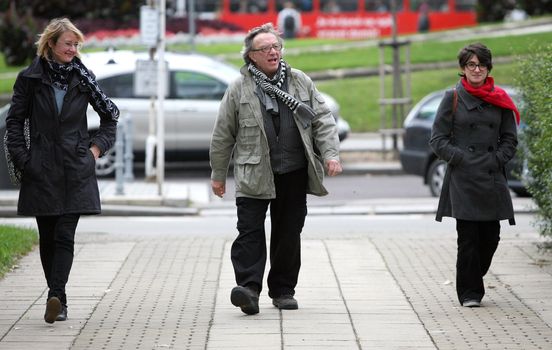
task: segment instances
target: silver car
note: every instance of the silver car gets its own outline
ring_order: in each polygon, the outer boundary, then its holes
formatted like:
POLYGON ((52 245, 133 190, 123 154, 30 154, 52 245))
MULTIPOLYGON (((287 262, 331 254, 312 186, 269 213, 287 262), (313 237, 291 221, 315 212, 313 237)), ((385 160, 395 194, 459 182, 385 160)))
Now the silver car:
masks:
MULTIPOLYGON (((174 161, 208 159, 208 151, 212 131, 221 100, 228 85, 241 75, 235 67, 205 55, 195 54, 165 53, 165 59, 168 64, 168 78, 167 95, 164 101, 165 139, 165 158, 167 162, 174 161)), ((150 95, 141 95, 136 93, 134 84, 137 61, 142 62, 148 59, 148 54, 128 51, 84 53, 81 58, 85 64, 95 75, 100 86, 119 108, 123 117, 128 115, 132 120, 134 160, 143 161, 146 145, 146 139, 149 133, 151 100, 150 95)), ((335 100, 327 94, 323 94, 337 122, 340 140, 345 139, 350 131, 348 123, 340 117, 339 107, 335 100)), ((115 154, 113 150, 97 161, 97 175, 108 175, 114 171, 115 154)), ((99 119, 94 110, 89 107, 88 114, 89 131, 94 132, 99 127, 99 119)))

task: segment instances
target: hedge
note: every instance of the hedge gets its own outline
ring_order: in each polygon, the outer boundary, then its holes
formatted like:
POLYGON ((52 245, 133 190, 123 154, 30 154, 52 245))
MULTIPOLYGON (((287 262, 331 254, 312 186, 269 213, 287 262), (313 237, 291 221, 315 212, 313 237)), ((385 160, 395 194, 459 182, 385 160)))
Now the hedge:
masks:
POLYGON ((522 94, 525 105, 523 114, 527 116, 525 121, 526 125, 521 136, 523 154, 527 162, 528 174, 525 178, 526 184, 538 208, 537 212, 539 232, 544 236, 552 237, 552 44, 532 48, 533 53, 520 61, 519 68, 519 75, 516 80, 522 94))

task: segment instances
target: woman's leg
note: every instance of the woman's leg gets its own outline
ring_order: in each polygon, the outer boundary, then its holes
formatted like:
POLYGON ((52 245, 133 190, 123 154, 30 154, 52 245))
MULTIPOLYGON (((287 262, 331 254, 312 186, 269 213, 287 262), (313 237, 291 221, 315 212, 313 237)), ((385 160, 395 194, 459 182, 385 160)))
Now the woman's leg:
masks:
POLYGON ((65 289, 69 276, 73 261, 74 253, 74 238, 76 229, 80 216, 76 214, 69 214, 60 216, 57 222, 55 233, 55 253, 54 253, 51 276, 51 289, 52 295, 57 296, 63 305, 67 306, 67 301, 65 289))
POLYGON ((480 245, 479 222, 463 220, 457 219, 457 231, 458 235, 457 242, 458 247, 456 268, 457 272, 456 281, 456 287, 459 301, 462 303, 467 300, 475 300, 480 301, 483 297, 485 292, 482 277, 480 251, 480 245))
POLYGON ((54 216, 42 216, 36 217, 37 224, 39 229, 40 243, 40 253, 42 265, 49 289, 45 315, 44 318, 47 323, 52 323, 57 320, 62 321, 67 319, 67 300, 65 290, 66 285, 72 265, 74 253, 74 237, 79 218, 79 215, 73 214, 68 215, 54 216))
POLYGON ((487 222, 481 222, 480 225, 480 263, 481 277, 485 276, 489 269, 495 252, 496 252, 500 239, 500 221, 489 221, 487 222))
POLYGON ((55 229, 59 216, 38 216, 36 218, 39 234, 39 248, 41 261, 49 292, 48 298, 52 297, 50 294, 52 289, 51 278, 55 249, 55 229))

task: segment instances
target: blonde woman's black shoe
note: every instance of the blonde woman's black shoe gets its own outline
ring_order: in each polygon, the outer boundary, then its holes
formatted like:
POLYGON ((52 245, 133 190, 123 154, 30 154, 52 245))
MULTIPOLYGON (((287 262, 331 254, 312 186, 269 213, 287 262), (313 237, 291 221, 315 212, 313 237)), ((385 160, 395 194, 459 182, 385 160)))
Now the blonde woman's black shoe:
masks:
POLYGON ((54 323, 56 320, 62 309, 62 306, 60 300, 56 297, 52 297, 48 299, 46 307, 46 311, 44 317, 45 322, 50 323, 54 323))

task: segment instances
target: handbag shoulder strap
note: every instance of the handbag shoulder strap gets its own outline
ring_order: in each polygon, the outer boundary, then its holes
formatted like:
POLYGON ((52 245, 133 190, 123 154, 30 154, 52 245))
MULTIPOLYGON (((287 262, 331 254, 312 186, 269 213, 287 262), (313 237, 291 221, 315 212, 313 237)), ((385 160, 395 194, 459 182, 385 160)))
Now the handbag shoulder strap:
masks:
POLYGON ((458 93, 455 87, 453 90, 453 106, 452 110, 453 118, 457 108, 458 102, 458 93))
POLYGON ((451 121, 451 130, 450 135, 451 133, 451 139, 454 139, 454 132, 453 134, 454 126, 454 121, 458 103, 458 93, 455 87, 453 90, 453 95, 451 121))

